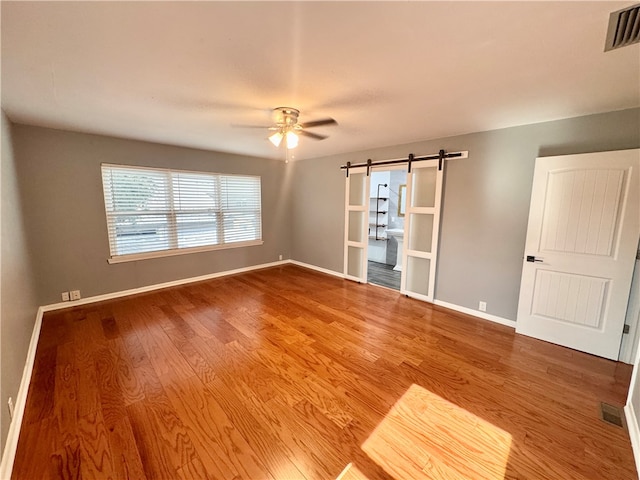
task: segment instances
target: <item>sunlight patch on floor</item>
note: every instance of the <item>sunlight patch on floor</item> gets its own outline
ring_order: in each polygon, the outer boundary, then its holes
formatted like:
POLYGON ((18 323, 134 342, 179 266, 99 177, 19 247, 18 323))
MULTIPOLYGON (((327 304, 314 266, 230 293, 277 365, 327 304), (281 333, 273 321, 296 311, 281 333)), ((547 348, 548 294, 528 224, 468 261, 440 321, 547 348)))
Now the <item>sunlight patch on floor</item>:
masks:
MULTIPOLYGON (((396 480, 421 479, 449 479, 454 478, 480 480, 503 480, 506 471, 511 443, 511 435, 482 419, 419 386, 414 383, 404 394, 362 445, 362 450, 377 464, 396 480)), ((367 478, 363 475, 346 478, 367 478)))

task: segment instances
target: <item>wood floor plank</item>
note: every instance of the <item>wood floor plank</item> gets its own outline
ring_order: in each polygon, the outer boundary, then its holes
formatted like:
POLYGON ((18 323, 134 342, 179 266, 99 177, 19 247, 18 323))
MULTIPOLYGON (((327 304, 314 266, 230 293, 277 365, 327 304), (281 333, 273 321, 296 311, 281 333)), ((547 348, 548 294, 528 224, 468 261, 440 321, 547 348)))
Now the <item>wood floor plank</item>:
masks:
POLYGON ((108 428, 108 439, 112 454, 112 460, 115 473, 114 478, 145 480, 147 477, 145 473, 128 416, 119 420, 108 428))
POLYGON ((115 367, 115 379, 120 388, 123 398, 125 406, 144 399, 144 392, 143 388, 135 374, 134 365, 130 357, 126 346, 122 338, 116 338, 109 341, 109 346, 115 367))
POLYGON ((208 480, 213 478, 206 468, 199 459, 195 459, 188 462, 177 469, 176 474, 178 479, 183 480, 192 480, 196 479, 201 480, 208 480))
POLYGON ((295 408, 291 409, 277 397, 268 402, 268 407, 279 418, 289 431, 295 432, 295 440, 299 445, 303 445, 312 452, 316 460, 321 463, 323 467, 329 474, 329 478, 335 478, 349 461, 348 453, 344 448, 340 449, 336 449, 331 434, 323 431, 323 435, 318 435, 318 426, 315 422, 314 419, 299 413, 295 408))
MULTIPOLYGON (((51 457, 51 464, 48 472, 51 478, 70 480, 78 480, 83 479, 81 467, 82 463, 81 456, 80 442, 77 438, 72 441, 67 443, 58 450, 53 453, 51 457)), ((47 478, 43 471, 30 478, 47 478)))
POLYGON ((627 480, 638 478, 627 431, 599 419, 598 403, 624 404, 632 367, 515 334, 513 329, 411 299, 387 289, 350 282, 289 264, 45 314, 12 477, 25 480, 62 478, 209 479, 392 480, 418 479, 627 480))
POLYGON ((110 427, 121 419, 127 416, 126 408, 126 401, 120 384, 117 377, 117 361, 114 354, 109 348, 105 347, 95 351, 93 355, 94 363, 96 367, 96 377, 100 400, 100 409, 104 419, 110 427))
MULTIPOLYGON (((200 459, 198 457, 187 430, 172 409, 168 408, 166 399, 155 400, 151 402, 140 402, 130 405, 126 408, 141 461, 146 477, 150 479, 174 479, 177 475, 177 470, 182 468, 186 464, 200 459)), ((224 478, 233 478, 229 476, 224 478)))
POLYGON ((269 479, 273 478, 243 437, 234 426, 209 390, 205 388, 201 381, 195 376, 180 382, 174 382, 166 387, 166 392, 175 410, 185 424, 191 425, 192 437, 196 448, 202 447, 199 451, 200 457, 212 455, 213 462, 224 465, 228 470, 234 472, 234 476, 239 475, 243 478, 260 478, 269 479))
POLYGON ((265 366, 285 383, 283 387, 289 395, 294 391, 298 399, 289 404, 296 404, 300 401, 305 399, 317 406, 324 414, 338 425, 343 426, 349 423, 352 419, 340 399, 327 390, 321 377, 309 378, 313 373, 297 365, 293 359, 269 342, 265 342, 262 348, 252 352, 255 359, 265 366))
POLYGON ((221 379, 218 378, 206 385, 209 392, 220 406, 234 426, 243 436, 253 451, 258 453, 273 478, 278 479, 304 480, 306 478, 289 458, 280 440, 265 429, 250 411, 245 402, 240 399, 221 379))
POLYGON ((101 319, 101 322, 105 338, 110 339, 120 338, 120 333, 116 322, 113 316, 111 315, 101 319))
POLYGON ((75 437, 78 428, 79 412, 80 403, 77 398, 78 392, 78 371, 75 359, 75 346, 70 342, 58 346, 57 351, 55 370, 54 403, 54 409, 53 416, 57 421, 62 443, 65 443, 67 436, 75 437))
MULTIPOLYGON (((58 430, 58 420, 52 417, 35 423, 28 424, 23 421, 14 464, 14 471, 13 478, 27 479, 46 478, 73 478, 72 472, 79 471, 79 457, 70 463, 78 465, 69 469, 69 473, 64 474, 56 472, 63 468, 56 456, 63 453, 59 451, 64 449, 63 442, 72 443, 77 438, 67 435, 63 437, 58 430), (18 475, 14 472, 16 468, 20 469, 18 475)), ((68 456, 65 452, 61 458, 68 462, 68 456)))
POLYGON ((76 397, 78 404, 78 415, 83 416, 92 413, 101 407, 100 390, 98 382, 98 376, 94 359, 94 355, 95 351, 92 351, 89 346, 73 342, 75 349, 75 358, 77 378, 77 392, 76 397))
POLYGON ((167 337, 168 336, 196 374, 204 384, 213 381, 216 377, 215 369, 211 367, 205 358, 193 345, 189 340, 189 338, 184 336, 184 332, 178 329, 166 330, 167 337))
MULTIPOLYGON (((189 326, 195 333, 197 337, 202 338, 210 338, 214 336, 203 324, 200 320, 198 315, 199 310, 195 308, 188 309, 179 307, 173 307, 174 309, 189 326)), ((183 337, 188 338, 184 336, 184 334, 183 337)))
POLYGON ((240 377, 248 385, 265 401, 275 397, 280 398, 289 405, 293 406, 304 398, 305 394, 292 376, 287 373, 285 368, 281 368, 274 360, 267 364, 262 364, 260 355, 250 350, 246 350, 235 341, 225 346, 230 361, 235 362, 236 367, 234 371, 240 373, 240 377))
POLYGON ((112 451, 109 443, 107 431, 103 420, 101 411, 99 410, 80 418, 78 422, 78 438, 80 441, 80 473, 82 478, 115 478, 115 471, 112 460, 112 451))
POLYGON ((303 478, 320 480, 331 477, 331 473, 326 470, 324 464, 316 460, 316 454, 303 442, 299 439, 295 431, 291 430, 283 421, 269 406, 268 401, 261 399, 249 385, 244 382, 222 374, 220 378, 230 390, 234 392, 238 398, 242 398, 244 405, 270 435, 278 440, 288 458, 302 474, 303 478))
POLYGON ((185 321, 181 315, 176 310, 182 306, 173 307, 172 305, 162 305, 160 309, 173 325, 172 329, 179 331, 181 335, 187 338, 190 338, 196 335, 195 331, 191 327, 189 323, 185 321))
POLYGON ((144 327, 134 327, 129 319, 130 314, 130 310, 125 310, 116 317, 116 322, 121 333, 121 338, 130 363, 134 368, 138 366, 142 363, 149 362, 148 356, 139 338, 138 333, 143 335, 145 331, 144 327))
POLYGON ((70 311, 69 317, 71 317, 70 321, 71 335, 75 343, 82 343, 89 348, 100 348, 106 343, 107 339, 103 328, 101 316, 98 312, 94 311, 83 312, 80 308, 75 308, 70 311))
POLYGON ((55 409, 55 382, 56 372, 57 350, 56 346, 49 347, 43 349, 39 346, 36 353, 30 387, 26 405, 23 423, 28 424, 35 423, 51 417, 55 409))
POLYGON ((143 320, 147 327, 146 331, 138 336, 139 339, 156 373, 159 378, 164 378, 168 381, 184 379, 188 378, 194 374, 193 370, 178 350, 173 344, 163 329, 153 325, 153 317, 149 316, 142 316, 143 320))

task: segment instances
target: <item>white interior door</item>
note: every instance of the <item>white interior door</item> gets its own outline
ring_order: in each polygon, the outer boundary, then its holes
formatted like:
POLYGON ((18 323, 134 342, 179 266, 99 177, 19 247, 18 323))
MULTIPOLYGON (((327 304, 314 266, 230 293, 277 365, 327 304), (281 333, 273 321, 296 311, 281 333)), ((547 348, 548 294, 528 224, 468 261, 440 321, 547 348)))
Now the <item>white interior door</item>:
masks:
POLYGON ((428 160, 413 164, 407 178, 407 190, 404 243, 402 268, 401 293, 433 303, 434 295, 434 288, 437 260, 443 175, 443 171, 438 169, 438 160, 428 160))
POLYGON ((640 149, 540 158, 536 160, 517 319, 516 332, 611 359, 618 357, 640 230, 640 149))
POLYGON ((364 283, 367 281, 367 256, 368 234, 368 220, 369 184, 370 178, 367 174, 366 167, 350 168, 346 178, 345 201, 345 234, 344 257, 344 272, 345 278, 364 283))

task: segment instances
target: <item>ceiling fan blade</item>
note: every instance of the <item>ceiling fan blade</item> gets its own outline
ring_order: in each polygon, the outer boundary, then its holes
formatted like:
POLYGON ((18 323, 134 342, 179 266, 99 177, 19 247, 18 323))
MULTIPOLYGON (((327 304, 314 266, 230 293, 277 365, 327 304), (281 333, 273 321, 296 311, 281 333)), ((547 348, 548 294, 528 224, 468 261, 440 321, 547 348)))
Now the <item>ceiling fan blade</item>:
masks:
POLYGON ((312 138, 316 140, 322 140, 328 138, 328 136, 316 134, 304 130, 300 130, 295 133, 312 138))
POLYGON ((327 118, 325 119, 307 122, 299 124, 302 128, 306 128, 319 126, 326 125, 337 125, 337 121, 332 118, 327 118))
POLYGON ((236 124, 232 124, 230 125, 234 128, 238 128, 259 129, 274 129, 277 128, 271 125, 254 125, 236 124))

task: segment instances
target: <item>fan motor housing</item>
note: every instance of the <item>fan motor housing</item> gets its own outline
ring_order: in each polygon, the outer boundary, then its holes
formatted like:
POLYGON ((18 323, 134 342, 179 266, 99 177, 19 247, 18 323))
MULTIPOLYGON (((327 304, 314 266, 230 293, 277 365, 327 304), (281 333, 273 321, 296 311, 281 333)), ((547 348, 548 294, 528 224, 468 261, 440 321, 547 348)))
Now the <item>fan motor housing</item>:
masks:
POLYGON ((287 107, 278 107, 273 110, 275 122, 280 126, 292 126, 297 124, 299 114, 299 110, 293 108, 287 107))

